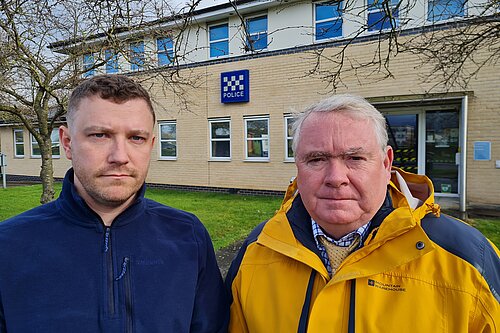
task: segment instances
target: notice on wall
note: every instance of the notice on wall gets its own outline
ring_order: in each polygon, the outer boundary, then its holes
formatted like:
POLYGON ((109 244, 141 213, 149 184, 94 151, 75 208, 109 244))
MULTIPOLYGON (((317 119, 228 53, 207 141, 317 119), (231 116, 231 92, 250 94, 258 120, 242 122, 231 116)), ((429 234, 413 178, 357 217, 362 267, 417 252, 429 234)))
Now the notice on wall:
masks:
POLYGON ((481 161, 490 161, 491 159, 491 142, 487 141, 475 141, 474 144, 474 160, 481 161))

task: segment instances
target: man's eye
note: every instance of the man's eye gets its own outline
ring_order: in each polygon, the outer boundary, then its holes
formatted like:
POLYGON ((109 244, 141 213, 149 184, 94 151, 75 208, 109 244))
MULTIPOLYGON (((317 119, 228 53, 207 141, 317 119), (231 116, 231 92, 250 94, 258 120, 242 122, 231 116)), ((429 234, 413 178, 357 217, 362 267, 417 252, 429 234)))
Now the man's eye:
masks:
POLYGON ((308 165, 309 164, 316 165, 321 163, 327 160, 326 159, 325 157, 314 157, 316 158, 311 158, 307 160, 308 165))
POLYGON ((365 159, 361 156, 349 156, 348 159, 355 161, 361 161, 365 159))
POLYGON ((94 133, 89 136, 91 136, 97 138, 104 138, 105 136, 105 134, 103 133, 94 133))
POLYGON ((133 136, 130 138, 134 141, 145 141, 146 139, 144 137, 138 136, 133 136))

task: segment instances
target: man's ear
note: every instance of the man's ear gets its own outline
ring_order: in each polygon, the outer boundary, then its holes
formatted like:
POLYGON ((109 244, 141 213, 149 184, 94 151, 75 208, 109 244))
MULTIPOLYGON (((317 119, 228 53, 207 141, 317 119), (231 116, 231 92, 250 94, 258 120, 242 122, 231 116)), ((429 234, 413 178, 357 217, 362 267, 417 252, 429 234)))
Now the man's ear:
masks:
POLYGON ((67 127, 63 125, 59 127, 59 134, 60 142, 65 152, 67 159, 72 160, 71 143, 71 135, 68 127, 67 127))
POLYGON ((394 157, 394 152, 391 146, 387 146, 384 158, 384 167, 387 173, 387 177, 388 183, 391 178, 391 169, 394 157))

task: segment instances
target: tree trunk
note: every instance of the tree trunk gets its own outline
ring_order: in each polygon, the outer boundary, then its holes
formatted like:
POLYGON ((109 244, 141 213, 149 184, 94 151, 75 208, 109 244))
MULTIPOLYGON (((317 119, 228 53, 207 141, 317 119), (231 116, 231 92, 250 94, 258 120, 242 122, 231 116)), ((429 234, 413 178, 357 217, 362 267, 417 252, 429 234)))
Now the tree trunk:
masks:
POLYGON ((44 204, 54 200, 54 196, 55 192, 54 190, 53 167, 52 158, 51 143, 52 145, 51 139, 49 134, 49 138, 44 138, 44 142, 40 144, 42 162, 40 174, 41 179, 42 183, 42 194, 40 199, 40 203, 44 204))

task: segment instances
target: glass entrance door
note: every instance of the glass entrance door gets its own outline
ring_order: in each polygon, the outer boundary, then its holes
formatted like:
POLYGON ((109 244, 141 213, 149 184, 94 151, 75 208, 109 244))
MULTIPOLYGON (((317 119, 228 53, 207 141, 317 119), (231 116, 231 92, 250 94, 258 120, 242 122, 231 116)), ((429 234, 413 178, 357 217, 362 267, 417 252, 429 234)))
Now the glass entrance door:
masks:
POLYGON ((407 171, 414 173, 426 174, 432 180, 436 193, 455 196, 459 193, 459 166, 457 162, 457 155, 459 151, 459 113, 455 110, 426 111, 422 110, 420 112, 400 114, 393 113, 385 114, 388 126, 389 143, 394 149, 394 160, 393 165, 407 171))
POLYGON ((426 168, 425 173, 434 182, 435 192, 439 193, 457 194, 459 190, 458 178, 459 172, 459 166, 457 162, 457 154, 459 151, 459 121, 458 112, 454 111, 428 111, 426 114, 426 155, 426 168))
POLYGON ((394 160, 393 165, 409 172, 418 173, 417 155, 418 149, 418 114, 385 114, 388 126, 389 145, 393 147, 394 153, 394 160))

